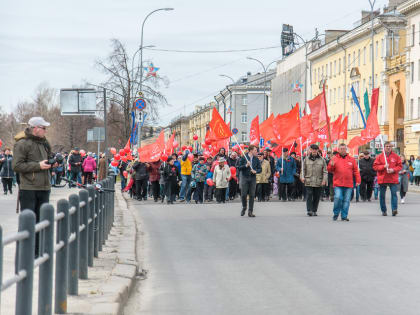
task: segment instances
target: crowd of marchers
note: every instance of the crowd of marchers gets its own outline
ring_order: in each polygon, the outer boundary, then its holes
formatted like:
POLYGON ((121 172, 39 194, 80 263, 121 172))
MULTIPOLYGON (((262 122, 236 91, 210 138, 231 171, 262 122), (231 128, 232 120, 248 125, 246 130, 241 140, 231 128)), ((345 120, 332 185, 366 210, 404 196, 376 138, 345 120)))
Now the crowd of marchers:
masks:
POLYGON ((278 158, 272 153, 270 148, 260 149, 254 146, 244 146, 242 152, 233 151, 229 153, 222 147, 214 157, 205 157, 199 152, 191 152, 187 149, 181 154, 172 154, 166 161, 142 162, 137 159, 127 162, 120 161, 115 168, 121 175, 121 188, 133 198, 139 200, 146 200, 150 198, 156 202, 166 202, 167 204, 184 203, 225 203, 240 197, 242 204, 242 216, 248 210, 249 216, 254 216, 254 201, 263 202, 276 198, 284 202, 305 201, 308 216, 317 216, 319 202, 326 200, 334 202, 332 219, 336 220, 341 216, 342 221, 348 221, 348 211, 351 200, 369 202, 374 198, 378 199, 383 216, 387 215, 387 208, 385 200, 386 191, 388 187, 391 193, 391 212, 393 216, 398 215, 398 192, 400 196, 400 202, 404 203, 409 184, 420 184, 420 156, 416 158, 412 155, 408 161, 404 155, 399 155, 393 152, 391 143, 387 142, 384 146, 385 151, 375 157, 367 151, 355 157, 350 156, 346 145, 342 144, 333 152, 328 152, 324 158, 319 147, 314 143, 303 156, 283 149, 282 156, 278 158))

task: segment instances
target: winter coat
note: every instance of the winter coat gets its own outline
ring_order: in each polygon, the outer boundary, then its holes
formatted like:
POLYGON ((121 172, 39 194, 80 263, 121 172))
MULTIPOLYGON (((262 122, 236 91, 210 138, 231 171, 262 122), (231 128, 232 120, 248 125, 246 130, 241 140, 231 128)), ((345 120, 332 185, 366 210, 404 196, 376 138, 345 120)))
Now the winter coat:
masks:
POLYGON ((193 167, 192 172, 192 176, 196 183, 197 182, 203 182, 205 181, 208 170, 207 171, 207 166, 206 164, 202 164, 198 163, 193 167))
POLYGON ((262 170, 261 173, 256 174, 256 183, 268 183, 271 176, 271 170, 269 161, 263 159, 262 163, 261 161, 261 166, 262 170))
POLYGON ((332 162, 328 163, 328 172, 333 173, 333 187, 343 187, 354 188, 354 182, 359 185, 361 181, 360 175, 357 164, 354 158, 350 157, 347 153, 344 157, 338 154, 332 158, 332 162))
POLYGON ((420 176, 420 160, 416 159, 413 163, 414 173, 413 171, 413 176, 420 176))
POLYGON ((167 164, 168 163, 164 162, 162 163, 161 163, 159 167, 159 171, 160 175, 159 184, 163 185, 165 184, 164 171, 167 164))
POLYGON ((71 167, 71 171, 74 172, 81 172, 82 162, 82 158, 80 154, 81 153, 75 154, 73 153, 70 157, 68 163, 69 163, 71 167), (78 164, 79 163, 81 164, 78 164))
POLYGON ((45 191, 51 189, 50 180, 50 170, 41 170, 39 162, 48 159, 51 154, 50 146, 46 138, 40 138, 30 134, 29 130, 26 130, 18 134, 15 137, 16 142, 14 146, 14 157, 12 161, 12 167, 15 172, 20 174, 20 190, 30 190, 45 191))
POLYGON ((85 172, 94 172, 96 169, 96 162, 94 158, 90 156, 88 156, 84 161, 82 166, 83 166, 84 173, 85 172))
POLYGON ((189 151, 186 151, 186 152, 182 158, 181 163, 180 161, 181 167, 181 175, 191 175, 192 167, 192 162, 187 158, 189 153, 189 151))
POLYGON ((399 184, 399 172, 402 168, 401 159, 396 153, 392 152, 387 156, 388 169, 392 169, 395 171, 392 173, 387 173, 385 165, 385 160, 383 152, 377 156, 374 162, 373 167, 377 174, 378 180, 378 184, 399 184))
POLYGON ((107 170, 106 159, 104 158, 100 158, 99 161, 99 169, 98 180, 100 181, 106 178, 107 174, 107 170))
POLYGON ((305 180, 304 182, 305 186, 312 187, 322 187, 322 182, 327 183, 328 177, 327 166, 326 162, 322 157, 318 155, 314 157, 310 155, 303 160, 303 166, 300 174, 300 178, 305 180))
POLYGON ((287 159, 281 158, 279 158, 276 165, 276 169, 279 173, 280 174, 279 181, 281 183, 294 183, 294 175, 296 172, 296 164, 294 159, 289 156, 287 159), (281 172, 281 169, 283 165, 283 172, 281 172))
POLYGON ((171 165, 168 163, 164 163, 166 164, 164 168, 163 176, 165 181, 165 183, 175 183, 180 179, 180 175, 178 169, 175 165, 171 165))
POLYGON ((146 180, 148 179, 148 175, 147 168, 146 164, 142 162, 136 161, 133 166, 132 169, 136 172, 135 176, 135 180, 146 180))
POLYGON ((237 167, 237 168, 240 172, 240 178, 251 178, 262 172, 261 164, 258 158, 253 156, 252 161, 252 169, 256 171, 256 174, 251 173, 251 167, 247 167, 247 163, 250 159, 250 157, 248 153, 247 152, 246 157, 242 156, 237 167))
POLYGON ((1 159, 0 157, 0 162, 2 166, 0 170, 0 177, 5 178, 13 178, 14 176, 14 174, 12 166, 13 156, 11 155, 4 155, 1 159), (2 158, 6 159, 3 161, 1 161, 2 158))
POLYGON ((159 181, 160 179, 160 174, 159 169, 162 162, 160 161, 156 161, 158 162, 152 162, 147 169, 147 170, 149 173, 149 178, 150 182, 159 181))
POLYGON ((376 171, 373 168, 374 159, 370 157, 371 158, 367 159, 363 158, 359 160, 359 169, 362 181, 363 180, 369 182, 373 181, 376 175, 376 171))
POLYGON ((402 169, 399 173, 399 177, 400 189, 402 189, 402 191, 406 192, 408 191, 409 181, 409 165, 406 161, 406 163, 402 164, 402 169))
POLYGON ((230 168, 226 163, 221 169, 219 165, 215 167, 213 175, 213 181, 215 184, 216 188, 227 188, 229 183, 229 179, 231 176, 230 168))

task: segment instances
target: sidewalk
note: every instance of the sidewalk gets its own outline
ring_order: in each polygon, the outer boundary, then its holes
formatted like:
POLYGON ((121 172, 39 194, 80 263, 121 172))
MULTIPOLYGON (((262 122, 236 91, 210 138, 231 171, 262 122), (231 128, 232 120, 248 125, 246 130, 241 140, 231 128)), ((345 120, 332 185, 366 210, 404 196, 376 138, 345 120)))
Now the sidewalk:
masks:
POLYGON ((412 192, 420 193, 420 186, 413 185, 409 184, 409 190, 407 191, 412 192))
MULTIPOLYGON (((103 251, 99 253, 99 257, 94 259, 94 267, 88 270, 88 280, 79 280, 79 296, 68 296, 67 305, 69 314, 121 314, 125 303, 134 284, 138 269, 136 257, 136 228, 135 219, 120 191, 118 184, 115 196, 115 222, 107 241, 103 247, 103 251)), ((18 223, 18 216, 15 211, 17 192, 13 195, 0 198, 1 221, 4 236, 17 231, 18 223)), ((0 314, 14 314, 15 304, 16 287, 13 286, 1 294, 0 314)), ((14 265, 15 245, 8 245, 4 250, 3 281, 13 276, 14 272, 14 265)), ((78 194, 79 189, 64 187, 62 188, 52 188, 50 202, 55 207, 59 199, 67 199, 71 194, 78 194)), ((33 314, 37 314, 38 288, 38 268, 34 273, 33 304, 33 314)))

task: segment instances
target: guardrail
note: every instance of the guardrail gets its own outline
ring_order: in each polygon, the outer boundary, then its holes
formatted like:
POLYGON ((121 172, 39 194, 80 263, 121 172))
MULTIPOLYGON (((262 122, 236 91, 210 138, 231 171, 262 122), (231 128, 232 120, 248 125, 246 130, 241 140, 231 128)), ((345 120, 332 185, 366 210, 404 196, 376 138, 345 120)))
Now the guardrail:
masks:
POLYGON ((36 224, 35 213, 30 210, 25 210, 20 213, 19 220, 18 232, 3 238, 1 225, 0 230, 0 307, 1 305, 1 293, 16 284, 16 290, 15 315, 32 315, 33 276, 35 268, 39 267, 38 300, 38 314, 47 315, 52 314, 52 299, 54 294, 54 314, 67 314, 67 295, 78 295, 78 279, 88 279, 88 267, 93 267, 94 259, 102 249, 114 222, 114 178, 111 176, 99 183, 102 188, 98 189, 94 186, 89 186, 85 189, 80 190, 78 195, 74 194, 70 195, 68 200, 64 199, 59 200, 57 204, 57 214, 51 204, 42 205, 40 211, 40 221, 36 224), (9 279, 3 281, 3 247, 16 242, 15 269, 15 275, 9 279), (37 232, 39 237, 39 256, 35 258, 35 242, 37 232), (53 291, 53 278, 54 262, 55 264, 55 291, 53 291), (56 240, 54 240, 55 228, 56 228, 56 240))

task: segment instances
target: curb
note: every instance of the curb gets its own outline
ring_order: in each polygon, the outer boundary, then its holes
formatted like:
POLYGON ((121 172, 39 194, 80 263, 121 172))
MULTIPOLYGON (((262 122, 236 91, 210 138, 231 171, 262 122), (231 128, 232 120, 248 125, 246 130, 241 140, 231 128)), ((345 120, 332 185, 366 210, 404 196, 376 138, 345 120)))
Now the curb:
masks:
POLYGON ((128 300, 135 286, 138 273, 139 265, 137 261, 137 252, 136 248, 137 242, 137 234, 136 219, 133 212, 129 208, 128 203, 120 191, 116 188, 115 197, 115 222, 105 246, 113 254, 112 264, 112 268, 107 269, 107 266, 99 264, 96 268, 101 269, 107 274, 101 273, 101 276, 91 280, 97 283, 97 287, 94 288, 94 292, 89 291, 89 293, 78 297, 83 299, 83 305, 77 307, 79 312, 71 313, 71 302, 69 301, 70 314, 111 315, 122 315, 128 300))

